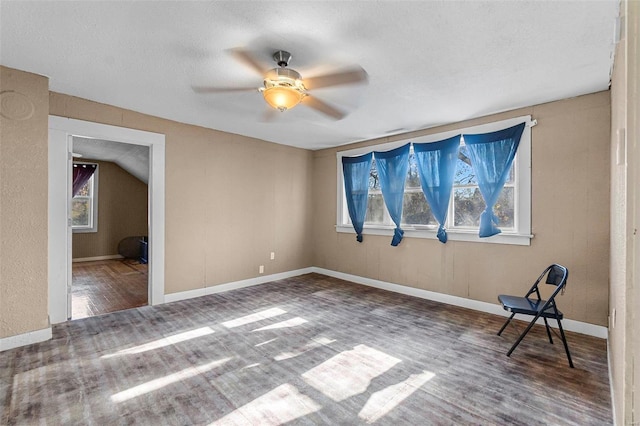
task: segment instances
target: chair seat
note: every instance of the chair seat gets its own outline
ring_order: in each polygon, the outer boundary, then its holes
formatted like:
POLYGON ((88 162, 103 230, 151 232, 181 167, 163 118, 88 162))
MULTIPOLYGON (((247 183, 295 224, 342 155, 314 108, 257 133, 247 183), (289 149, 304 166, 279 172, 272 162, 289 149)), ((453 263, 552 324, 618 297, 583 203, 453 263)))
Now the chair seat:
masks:
MULTIPOLYGON (((536 315, 546 302, 546 300, 539 300, 507 295, 499 295, 498 299, 505 310, 514 313, 519 314, 536 315)), ((541 317, 552 318, 557 318, 552 307, 545 310, 541 315, 541 317)), ((563 320, 563 314, 558 309, 558 318, 563 320)))

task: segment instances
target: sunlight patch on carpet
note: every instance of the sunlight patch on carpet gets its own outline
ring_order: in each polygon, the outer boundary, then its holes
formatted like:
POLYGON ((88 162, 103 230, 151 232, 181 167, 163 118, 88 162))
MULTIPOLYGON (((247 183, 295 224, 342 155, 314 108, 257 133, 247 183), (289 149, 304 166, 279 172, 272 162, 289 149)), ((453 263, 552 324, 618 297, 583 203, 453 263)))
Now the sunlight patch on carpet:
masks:
POLYGON ((435 376, 434 372, 424 371, 419 374, 414 374, 405 380, 401 382, 376 392, 372 394, 358 415, 363 420, 370 424, 375 422, 390 412, 404 400, 435 376))
POLYGON ((257 367, 261 365, 260 363, 255 363, 248 365, 242 368, 241 370, 244 370, 257 367))
POLYGON ((371 381, 384 373, 401 361, 401 360, 365 345, 358 345, 352 350, 342 352, 319 365, 309 370, 302 375, 306 382, 333 400, 338 402, 366 391, 371 381))
POLYGON ((320 410, 322 407, 307 396, 299 392, 296 387, 289 384, 283 384, 237 409, 224 417, 213 422, 208 426, 255 425, 281 425, 320 410))
POLYGON ((173 383, 191 378, 224 364, 233 358, 229 357, 198 366, 190 367, 163 377, 149 381, 115 394, 111 396, 111 401, 116 403, 123 402, 147 393, 158 390, 173 383))
POLYGON ((309 351, 322 346, 331 344, 336 341, 325 337, 321 337, 313 339, 302 347, 294 349, 288 352, 283 352, 280 354, 275 356, 274 359, 277 361, 281 361, 297 357, 309 351))
POLYGON ((289 328, 298 326, 308 322, 308 321, 300 317, 297 317, 277 323, 267 326, 252 330, 252 332, 270 330, 285 328, 289 328))
POLYGON ((273 342, 279 339, 277 338, 273 338, 275 339, 271 339, 264 342, 262 342, 258 344, 254 345, 254 347, 259 347, 273 342))
POLYGON ((211 334, 215 332, 209 327, 201 327, 203 328, 196 329, 166 337, 141 345, 126 349, 121 350, 111 354, 100 356, 104 359, 125 355, 137 354, 160 348, 185 341, 211 334))
POLYGON ((222 325, 228 328, 233 328, 252 323, 284 314, 287 312, 279 308, 272 308, 263 311, 251 314, 232 320, 227 321, 222 323, 222 325))

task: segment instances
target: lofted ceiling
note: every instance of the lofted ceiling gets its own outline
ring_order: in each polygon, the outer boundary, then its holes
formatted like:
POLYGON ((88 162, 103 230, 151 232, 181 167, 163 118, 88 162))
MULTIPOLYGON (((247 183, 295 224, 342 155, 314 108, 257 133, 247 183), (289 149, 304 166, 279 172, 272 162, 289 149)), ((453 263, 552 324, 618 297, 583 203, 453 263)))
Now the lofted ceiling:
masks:
POLYGON ((318 149, 450 123, 498 112, 608 89, 614 49, 614 30, 618 9, 618 1, 454 1, 320 1, 279 2, 271 1, 150 2, 90 1, 0 2, 0 64, 50 77, 50 90, 174 120, 307 149, 318 149), (293 53, 290 66, 308 78, 358 64, 368 73, 368 84, 316 89, 311 95, 348 113, 344 119, 335 121, 303 105, 275 116, 273 120, 265 121, 266 104, 258 91, 207 94, 194 92, 193 87, 260 87, 263 77, 229 53, 236 48, 247 49, 263 64, 275 67, 270 54, 281 49, 293 53))
POLYGON ((79 161, 90 160, 99 160, 113 162, 146 184, 149 183, 149 146, 122 143, 98 139, 85 138, 77 136, 73 138, 73 150, 74 154, 81 154, 80 158, 75 159, 79 161))

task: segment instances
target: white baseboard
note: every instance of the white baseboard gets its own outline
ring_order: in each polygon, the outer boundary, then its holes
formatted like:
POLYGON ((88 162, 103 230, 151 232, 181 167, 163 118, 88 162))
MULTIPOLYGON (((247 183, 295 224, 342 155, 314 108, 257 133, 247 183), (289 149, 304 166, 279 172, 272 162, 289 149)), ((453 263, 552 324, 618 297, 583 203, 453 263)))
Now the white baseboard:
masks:
POLYGON ((179 292, 167 294, 164 295, 164 303, 169 303, 177 301, 184 300, 204 296, 207 294, 204 287, 197 289, 179 292))
POLYGON ((166 294, 164 299, 166 303, 198 297, 257 285, 269 282, 293 277, 314 272, 312 267, 274 274, 261 276, 244 280, 211 286, 203 288, 181 292, 166 294))
POLYGON ((76 258, 72 259, 73 264, 74 263, 81 262, 86 262, 104 260, 121 259, 125 258, 124 257, 118 254, 114 255, 107 255, 91 257, 80 258, 76 258))
MULTIPOLYGON (((488 313, 507 317, 511 314, 505 311, 500 305, 430 291, 391 283, 344 273, 316 267, 312 267, 312 271, 321 274, 377 288, 421 298, 488 313)), ((608 331, 606 327, 568 319, 563 319, 563 328, 566 330, 596 337, 606 339, 608 338, 608 331)), ((558 327, 551 321, 548 323, 553 327, 558 327)), ((543 324, 542 320, 538 321, 543 324)))
POLYGON ((33 331, 17 335, 3 338, 0 338, 0 352, 23 346, 48 340, 52 338, 52 331, 51 327, 49 327, 44 329, 33 331))

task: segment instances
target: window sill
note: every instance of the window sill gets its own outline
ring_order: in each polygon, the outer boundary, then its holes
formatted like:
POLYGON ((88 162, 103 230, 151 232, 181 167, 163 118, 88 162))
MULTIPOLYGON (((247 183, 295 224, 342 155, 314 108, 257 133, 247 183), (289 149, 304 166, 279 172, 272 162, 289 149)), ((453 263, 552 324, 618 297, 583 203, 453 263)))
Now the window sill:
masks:
MULTIPOLYGON (((486 238, 480 238, 477 231, 473 230, 466 231, 462 230, 447 230, 448 241, 460 241, 499 244, 518 245, 529 246, 533 235, 504 232, 494 236, 486 238)), ((404 237, 415 238, 437 239, 437 229, 415 229, 403 227, 404 232, 404 237)), ((363 233, 365 235, 393 236, 394 227, 388 226, 379 226, 373 227, 369 226, 365 226, 363 233)), ((355 234, 354 228, 350 225, 336 225, 336 231, 340 233, 348 233, 355 234)))
POLYGON ((72 233, 98 233, 97 228, 72 228, 72 233))

